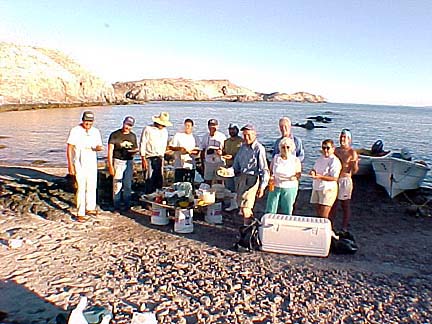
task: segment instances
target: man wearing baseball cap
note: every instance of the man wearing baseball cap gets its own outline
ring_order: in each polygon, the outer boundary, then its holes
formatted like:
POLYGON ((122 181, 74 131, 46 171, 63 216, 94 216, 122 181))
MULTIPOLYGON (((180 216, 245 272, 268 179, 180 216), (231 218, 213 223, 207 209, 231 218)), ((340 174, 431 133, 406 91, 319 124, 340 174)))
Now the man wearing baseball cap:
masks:
POLYGON ((203 136, 200 147, 201 151, 201 159, 203 162, 204 175, 204 179, 206 183, 211 184, 215 180, 216 176, 216 172, 218 168, 224 165, 222 158, 222 152, 226 138, 226 136, 222 133, 217 130, 219 124, 217 120, 213 118, 208 120, 208 128, 209 132, 203 136))
POLYGON ((68 173, 76 178, 77 188, 76 196, 77 210, 76 220, 81 222, 87 220, 86 215, 97 215, 96 206, 97 174, 97 152, 103 150, 101 135, 98 129, 93 127, 94 119, 94 113, 90 111, 85 111, 82 116, 82 121, 79 125, 72 128, 67 141, 67 151, 68 173))
POLYGON ((138 148, 136 135, 131 131, 135 123, 135 119, 131 116, 126 116, 123 122, 122 128, 111 133, 108 142, 108 156, 107 154, 108 169, 110 174, 113 178, 113 204, 115 210, 120 210, 123 197, 124 209, 127 210, 130 208, 130 201, 132 189, 133 167, 133 160, 134 154, 138 152, 138 148))
POLYGON ((240 207, 240 213, 244 218, 244 224, 248 226, 251 222, 253 217, 253 209, 256 197, 261 198, 263 197, 265 188, 267 187, 270 175, 266 157, 265 147, 257 141, 256 129, 254 125, 250 124, 247 124, 241 128, 243 135, 243 143, 234 160, 233 168, 236 175, 239 176, 237 188, 238 204, 240 207))

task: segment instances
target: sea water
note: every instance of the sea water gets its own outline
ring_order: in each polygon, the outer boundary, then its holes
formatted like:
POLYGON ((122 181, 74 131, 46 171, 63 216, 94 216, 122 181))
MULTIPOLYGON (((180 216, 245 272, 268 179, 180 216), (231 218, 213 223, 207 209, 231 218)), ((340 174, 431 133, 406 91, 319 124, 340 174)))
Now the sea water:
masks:
MULTIPOLYGON (((111 132, 121 127, 124 116, 131 115, 136 118, 135 132, 139 138, 143 127, 152 123, 152 117, 163 111, 169 112, 173 126, 167 128, 171 137, 176 131, 181 130, 185 118, 192 118, 195 123, 195 133, 201 137, 207 130, 207 119, 216 118, 219 122, 219 130, 228 135, 228 123, 237 123, 240 127, 250 121, 257 126, 258 138, 268 148, 279 136, 278 121, 280 117, 287 116, 295 123, 304 124, 308 117, 323 116, 331 118, 331 123, 320 123, 314 121, 315 125, 326 127, 309 130, 299 127, 293 127, 293 133, 303 140, 306 156, 303 165, 304 172, 309 172, 320 153, 321 141, 330 137, 337 143, 340 130, 348 127, 353 133, 353 146, 357 148, 370 148, 376 140, 381 139, 384 143, 384 150, 399 150, 404 147, 408 148, 415 159, 425 161, 432 167, 431 143, 432 138, 432 107, 416 107, 326 103, 321 104, 301 103, 278 103, 264 102, 242 103, 212 102, 154 102, 143 105, 111 106, 84 108, 66 108, 10 112, 0 113, 0 144, 5 146, 0 152, 0 159, 3 164, 62 166, 66 166, 66 142, 70 129, 79 123, 83 110, 93 110, 95 114, 95 126, 100 130, 105 146, 111 132)), ((432 187, 432 175, 430 171, 422 186, 432 187)), ((98 155, 104 158, 106 150, 98 155)))

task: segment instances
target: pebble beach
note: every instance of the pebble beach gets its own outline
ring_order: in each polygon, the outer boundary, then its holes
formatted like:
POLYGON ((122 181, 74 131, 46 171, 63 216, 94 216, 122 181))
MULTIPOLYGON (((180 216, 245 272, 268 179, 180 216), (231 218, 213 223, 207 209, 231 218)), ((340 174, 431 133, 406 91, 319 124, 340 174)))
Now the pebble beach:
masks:
MULTIPOLYGON (((97 216, 84 223, 76 222, 72 215, 74 195, 64 190, 64 173, 26 168, 0 167, 1 182, 0 213, 0 323, 55 323, 56 315, 68 312, 76 306, 81 295, 87 296, 91 305, 102 305, 113 313, 112 323, 131 323, 134 312, 152 312, 160 323, 432 323, 432 272, 430 268, 432 236, 432 219, 428 190, 410 194, 409 199, 389 199, 381 188, 367 180, 356 180, 353 201, 352 231, 359 246, 359 251, 354 255, 330 255, 326 258, 307 257, 261 252, 241 253, 232 249, 241 220, 235 213, 224 213, 224 225, 209 225, 198 214, 194 222, 194 234, 174 234, 171 224, 164 226, 151 225, 147 211, 136 205, 132 210, 121 214, 102 209, 97 216)), ((297 215, 313 215, 313 209, 308 202, 310 191, 301 190, 295 207, 297 215)), ((262 216, 264 202, 259 200, 255 213, 262 216)))

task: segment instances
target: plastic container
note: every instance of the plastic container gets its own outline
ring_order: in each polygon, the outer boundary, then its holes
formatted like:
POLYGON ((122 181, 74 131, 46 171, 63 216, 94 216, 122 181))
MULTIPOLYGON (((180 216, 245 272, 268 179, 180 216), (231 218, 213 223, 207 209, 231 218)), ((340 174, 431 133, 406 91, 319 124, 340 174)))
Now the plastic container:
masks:
POLYGON ((169 219, 167 215, 167 211, 166 208, 161 207, 155 204, 152 204, 151 217, 151 224, 158 225, 166 225, 169 223, 169 219))
POLYGON ((175 211, 175 215, 174 232, 179 233, 192 233, 193 231, 193 210, 191 209, 176 209, 175 211))
POLYGON ((204 201, 207 204, 211 204, 215 202, 216 198, 215 191, 209 190, 202 190, 202 194, 201 195, 200 200, 204 201))
POLYGON ((208 206, 206 211, 205 220, 207 223, 214 224, 221 224, 223 223, 222 214, 222 204, 223 203, 219 202, 212 205, 208 206))

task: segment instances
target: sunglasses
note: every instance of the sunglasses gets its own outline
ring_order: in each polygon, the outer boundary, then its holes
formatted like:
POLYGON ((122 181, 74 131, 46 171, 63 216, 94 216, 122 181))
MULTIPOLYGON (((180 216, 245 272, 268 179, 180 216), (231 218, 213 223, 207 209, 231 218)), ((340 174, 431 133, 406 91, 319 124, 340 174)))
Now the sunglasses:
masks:
POLYGON ((289 147, 291 146, 282 146, 282 148, 287 149, 291 148, 289 147))
POLYGON ((322 146, 322 149, 325 150, 329 150, 333 147, 329 146, 322 146))

